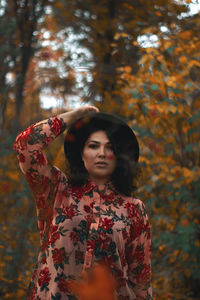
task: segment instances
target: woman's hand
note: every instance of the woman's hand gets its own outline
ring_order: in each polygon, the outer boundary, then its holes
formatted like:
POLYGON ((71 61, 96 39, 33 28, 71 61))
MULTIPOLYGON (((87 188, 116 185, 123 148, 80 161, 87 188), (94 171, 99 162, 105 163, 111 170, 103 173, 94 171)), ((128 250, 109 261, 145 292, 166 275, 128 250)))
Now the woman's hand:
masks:
POLYGON ((81 118, 92 112, 97 113, 99 112, 99 109, 97 107, 93 106, 85 106, 81 107, 72 111, 67 112, 59 115, 67 125, 68 127, 73 123, 80 118, 81 118))
POLYGON ((93 106, 84 106, 82 107, 81 107, 73 111, 75 119, 74 122, 77 119, 81 118, 87 115, 87 114, 92 112, 97 113, 99 112, 99 109, 97 107, 93 106))

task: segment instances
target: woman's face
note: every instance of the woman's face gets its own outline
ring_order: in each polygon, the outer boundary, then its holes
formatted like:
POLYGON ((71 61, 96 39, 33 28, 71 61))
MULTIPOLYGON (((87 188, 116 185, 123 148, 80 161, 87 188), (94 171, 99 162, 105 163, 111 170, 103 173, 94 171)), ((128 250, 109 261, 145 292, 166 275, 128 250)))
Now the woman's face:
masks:
POLYGON ((85 167, 89 174, 90 179, 97 184, 105 184, 110 178, 115 169, 116 163, 116 157, 112 149, 112 145, 104 131, 97 131, 92 133, 89 137, 85 143, 82 154, 82 158, 85 167))

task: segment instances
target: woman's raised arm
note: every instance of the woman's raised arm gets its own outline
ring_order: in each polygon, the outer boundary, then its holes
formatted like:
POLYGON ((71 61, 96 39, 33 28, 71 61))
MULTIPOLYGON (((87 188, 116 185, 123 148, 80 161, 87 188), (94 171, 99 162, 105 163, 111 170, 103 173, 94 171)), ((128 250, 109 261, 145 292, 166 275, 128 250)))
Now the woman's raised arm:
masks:
POLYGON ((69 126, 78 119, 86 115, 90 112, 98 112, 97 108, 93 106, 85 106, 72 111, 67 112, 51 118, 36 123, 32 125, 26 129, 18 135, 14 144, 14 150, 16 151, 20 167, 22 171, 25 175, 28 182, 32 190, 37 193, 41 188, 45 186, 44 183, 48 181, 48 178, 53 176, 52 172, 56 171, 49 164, 45 154, 41 151, 52 141, 60 134, 69 126))

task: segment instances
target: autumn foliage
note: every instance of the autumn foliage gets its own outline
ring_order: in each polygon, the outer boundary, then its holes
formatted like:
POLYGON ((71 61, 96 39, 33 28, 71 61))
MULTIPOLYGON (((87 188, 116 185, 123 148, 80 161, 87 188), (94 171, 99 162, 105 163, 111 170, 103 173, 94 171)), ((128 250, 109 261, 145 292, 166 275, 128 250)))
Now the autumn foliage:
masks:
MULTIPOLYGON (((128 122, 137 134, 141 149, 140 162, 143 170, 143 174, 137 194, 145 203, 148 208, 150 221, 152 228, 152 260, 154 299, 199 299, 200 265, 200 213, 199 209, 200 189, 200 71, 200 42, 199 38, 200 24, 199 12, 195 15, 186 15, 190 1, 138 1, 94 1, 90 0, 52 1, 18 1, 10 0, 2 4, 0 18, 1 41, 0 48, 0 140, 1 144, 0 155, 1 236, 0 251, 0 299, 24 299, 37 255, 39 240, 36 224, 35 205, 32 195, 23 176, 20 172, 12 146, 17 133, 29 124, 68 109, 71 99, 78 99, 78 103, 93 103, 104 111, 117 113, 128 122), (56 109, 43 109, 39 100, 45 96, 59 99, 56 109)), ((71 287, 81 300, 92 299, 94 291, 107 287, 108 295, 112 295, 114 284, 112 279, 105 281, 110 275, 100 268, 93 269, 94 278, 85 276, 82 282, 75 283, 71 287)), ((48 150, 49 160, 64 170, 64 159, 61 136, 48 150)))
MULTIPOLYGON (((137 130, 141 139, 141 145, 144 151, 141 159, 145 172, 145 184, 141 187, 140 192, 151 205, 152 211, 153 256, 154 294, 161 299, 171 298, 180 299, 188 299, 198 288, 194 285, 198 282, 199 274, 199 202, 200 172, 199 165, 200 115, 199 89, 197 87, 199 83, 199 55, 200 43, 192 27, 197 20, 193 19, 188 22, 187 27, 192 29, 183 29, 169 37, 159 39, 157 47, 150 47, 144 50, 140 61, 141 66, 137 76, 131 75, 128 68, 124 68, 124 75, 131 83, 131 92, 127 98, 126 116, 132 118, 133 127, 137 130), (183 288, 187 296, 185 297, 182 292, 183 288), (163 277, 163 267, 166 271, 163 277), (158 260, 162 263, 157 265, 158 260)), ((172 23, 172 33, 175 28, 172 23)))

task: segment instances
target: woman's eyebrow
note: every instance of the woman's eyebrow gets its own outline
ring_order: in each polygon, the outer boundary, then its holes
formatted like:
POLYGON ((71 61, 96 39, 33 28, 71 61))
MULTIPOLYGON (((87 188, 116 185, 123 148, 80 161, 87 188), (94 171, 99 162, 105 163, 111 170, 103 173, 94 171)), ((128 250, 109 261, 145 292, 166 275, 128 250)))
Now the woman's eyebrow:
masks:
MULTIPOLYGON (((94 140, 89 140, 88 143, 94 143, 99 144, 101 142, 94 140)), ((111 142, 109 141, 107 142, 105 143, 107 144, 111 144, 111 142)))
POLYGON ((88 143, 91 142, 96 143, 100 143, 98 141, 94 140, 89 140, 88 143))

